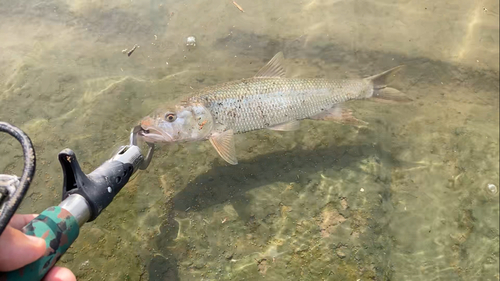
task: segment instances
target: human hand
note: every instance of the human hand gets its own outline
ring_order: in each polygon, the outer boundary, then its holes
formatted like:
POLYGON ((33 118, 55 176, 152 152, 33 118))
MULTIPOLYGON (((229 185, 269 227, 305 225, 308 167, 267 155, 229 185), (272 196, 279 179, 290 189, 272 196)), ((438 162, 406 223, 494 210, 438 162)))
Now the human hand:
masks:
MULTIPOLYGON (((18 269, 35 261, 45 254, 46 246, 45 240, 44 239, 28 235, 21 232, 22 228, 37 216, 36 214, 24 215, 19 215, 15 214, 12 218, 2 234, 0 236, 0 272, 6 272, 18 269)), ((76 281, 76 277, 69 269, 55 266, 50 269, 42 281, 76 281)))

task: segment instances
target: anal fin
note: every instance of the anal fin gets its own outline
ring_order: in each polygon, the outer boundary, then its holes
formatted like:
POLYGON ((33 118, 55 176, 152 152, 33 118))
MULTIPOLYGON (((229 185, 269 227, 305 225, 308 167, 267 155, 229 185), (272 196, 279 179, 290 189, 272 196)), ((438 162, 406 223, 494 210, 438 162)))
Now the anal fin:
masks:
POLYGON ((326 111, 309 118, 315 120, 326 120, 335 122, 340 124, 358 126, 366 126, 368 123, 353 116, 353 111, 350 109, 342 107, 337 105, 330 109, 326 111))

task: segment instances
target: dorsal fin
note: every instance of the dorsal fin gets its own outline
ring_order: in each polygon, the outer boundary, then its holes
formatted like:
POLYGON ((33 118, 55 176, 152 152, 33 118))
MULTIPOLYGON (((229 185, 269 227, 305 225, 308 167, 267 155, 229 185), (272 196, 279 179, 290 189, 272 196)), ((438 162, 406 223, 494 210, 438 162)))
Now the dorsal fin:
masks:
POLYGON ((285 68, 283 67, 284 57, 282 52, 278 52, 265 66, 260 69, 254 77, 257 78, 280 78, 285 76, 285 68))

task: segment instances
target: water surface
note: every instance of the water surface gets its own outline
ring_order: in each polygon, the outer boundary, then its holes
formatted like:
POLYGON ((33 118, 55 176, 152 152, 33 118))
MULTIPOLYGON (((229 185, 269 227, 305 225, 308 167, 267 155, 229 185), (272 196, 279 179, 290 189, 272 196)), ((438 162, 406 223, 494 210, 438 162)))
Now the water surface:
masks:
MULTIPOLYGON (((38 159, 36 178, 18 212, 39 212, 61 201, 62 176, 56 153, 67 147, 74 150, 86 173, 93 170, 127 142, 129 131, 135 123, 162 103, 167 103, 202 87, 252 76, 276 53, 282 51, 286 57, 288 77, 356 78, 372 75, 403 63, 407 67, 392 84, 415 101, 397 105, 355 100, 347 106, 370 125, 362 128, 318 121, 303 121, 299 132, 256 131, 236 136, 239 165, 231 166, 222 161, 208 142, 166 146, 158 150, 148 170, 138 173, 97 220, 84 226, 77 241, 58 264, 69 268, 82 280, 499 280, 499 196, 487 192, 488 184, 499 185, 499 6, 497 1, 413 1, 409 0, 235 1, 245 10, 241 12, 229 1, 63 1, 7 1, 0 5, 0 120, 15 124, 27 132, 34 143, 38 159), (196 36, 197 46, 189 49, 185 43, 187 36, 196 36), (130 57, 121 51, 140 45, 130 57)), ((20 149, 2 135, 0 169, 1 173, 21 173, 20 149)))

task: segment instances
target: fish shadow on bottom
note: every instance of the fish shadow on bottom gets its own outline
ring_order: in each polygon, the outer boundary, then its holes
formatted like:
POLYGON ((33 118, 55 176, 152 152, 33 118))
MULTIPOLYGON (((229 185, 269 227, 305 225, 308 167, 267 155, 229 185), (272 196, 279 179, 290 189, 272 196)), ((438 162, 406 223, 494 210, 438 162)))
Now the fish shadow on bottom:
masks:
POLYGON ((172 281, 176 281, 180 280, 179 275, 178 277, 177 261, 175 258, 171 258, 167 259, 163 256, 157 255, 149 262, 148 270, 149 276, 148 280, 153 281, 153 280, 157 281, 164 280, 172 281))
MULTIPOLYGON (((300 186, 305 186, 312 180, 311 176, 325 170, 340 170, 344 168, 348 168, 360 174, 366 173, 356 164, 368 157, 373 157, 388 169, 392 167, 399 166, 400 162, 394 159, 391 153, 379 146, 365 145, 353 146, 332 146, 311 150, 303 150, 297 149, 285 152, 281 151, 256 157, 246 161, 242 161, 236 166, 215 166, 208 172, 199 176, 174 197, 166 206, 172 208, 168 212, 166 220, 162 224, 160 234, 153 240, 153 245, 161 254, 153 256, 148 266, 150 280, 179 280, 178 262, 186 258, 181 246, 176 247, 176 240, 179 229, 177 219, 186 218, 187 212, 196 212, 226 202, 230 202, 238 214, 240 219, 246 223, 252 221, 252 216, 248 207, 248 202, 252 199, 246 194, 249 190, 277 182, 296 182, 300 186)), ((385 198, 391 194, 381 194, 385 198)))
POLYGON ((228 201, 233 204, 240 218, 245 221, 249 219, 251 215, 246 209, 249 199, 246 194, 248 190, 278 182, 288 183, 293 182, 299 183, 300 186, 304 186, 311 180, 310 175, 329 169, 340 170, 347 167, 361 174, 366 173, 355 165, 368 156, 375 156, 388 167, 392 167, 398 164, 391 154, 379 146, 363 145, 359 146, 333 146, 311 150, 305 150, 281 151, 256 157, 246 161, 242 161, 236 166, 215 166, 208 172, 197 177, 172 199, 173 207, 180 217, 184 216, 186 209, 197 211, 217 205, 228 201))
MULTIPOLYGON (((196 212, 226 202, 232 203, 241 220, 247 223, 252 221, 252 214, 248 209, 249 201, 254 200, 246 194, 251 189, 278 182, 294 182, 303 187, 313 180, 311 176, 325 170, 340 170, 347 167, 360 175, 366 173, 356 164, 369 157, 373 157, 380 163, 388 169, 403 164, 399 161, 394 159, 391 153, 385 150, 381 146, 365 145, 332 146, 311 150, 296 149, 291 151, 282 151, 260 156, 247 161, 241 161, 237 166, 215 166, 208 172, 199 176, 167 203, 167 217, 160 227, 160 233, 152 242, 154 246, 161 254, 153 255, 148 266, 149 280, 179 280, 178 262, 186 258, 185 246, 175 243, 179 229, 177 219, 187 218, 187 212, 196 212)), ((390 195, 383 191, 382 195, 387 201, 390 195)), ((374 231, 382 226, 375 225, 374 231)))

